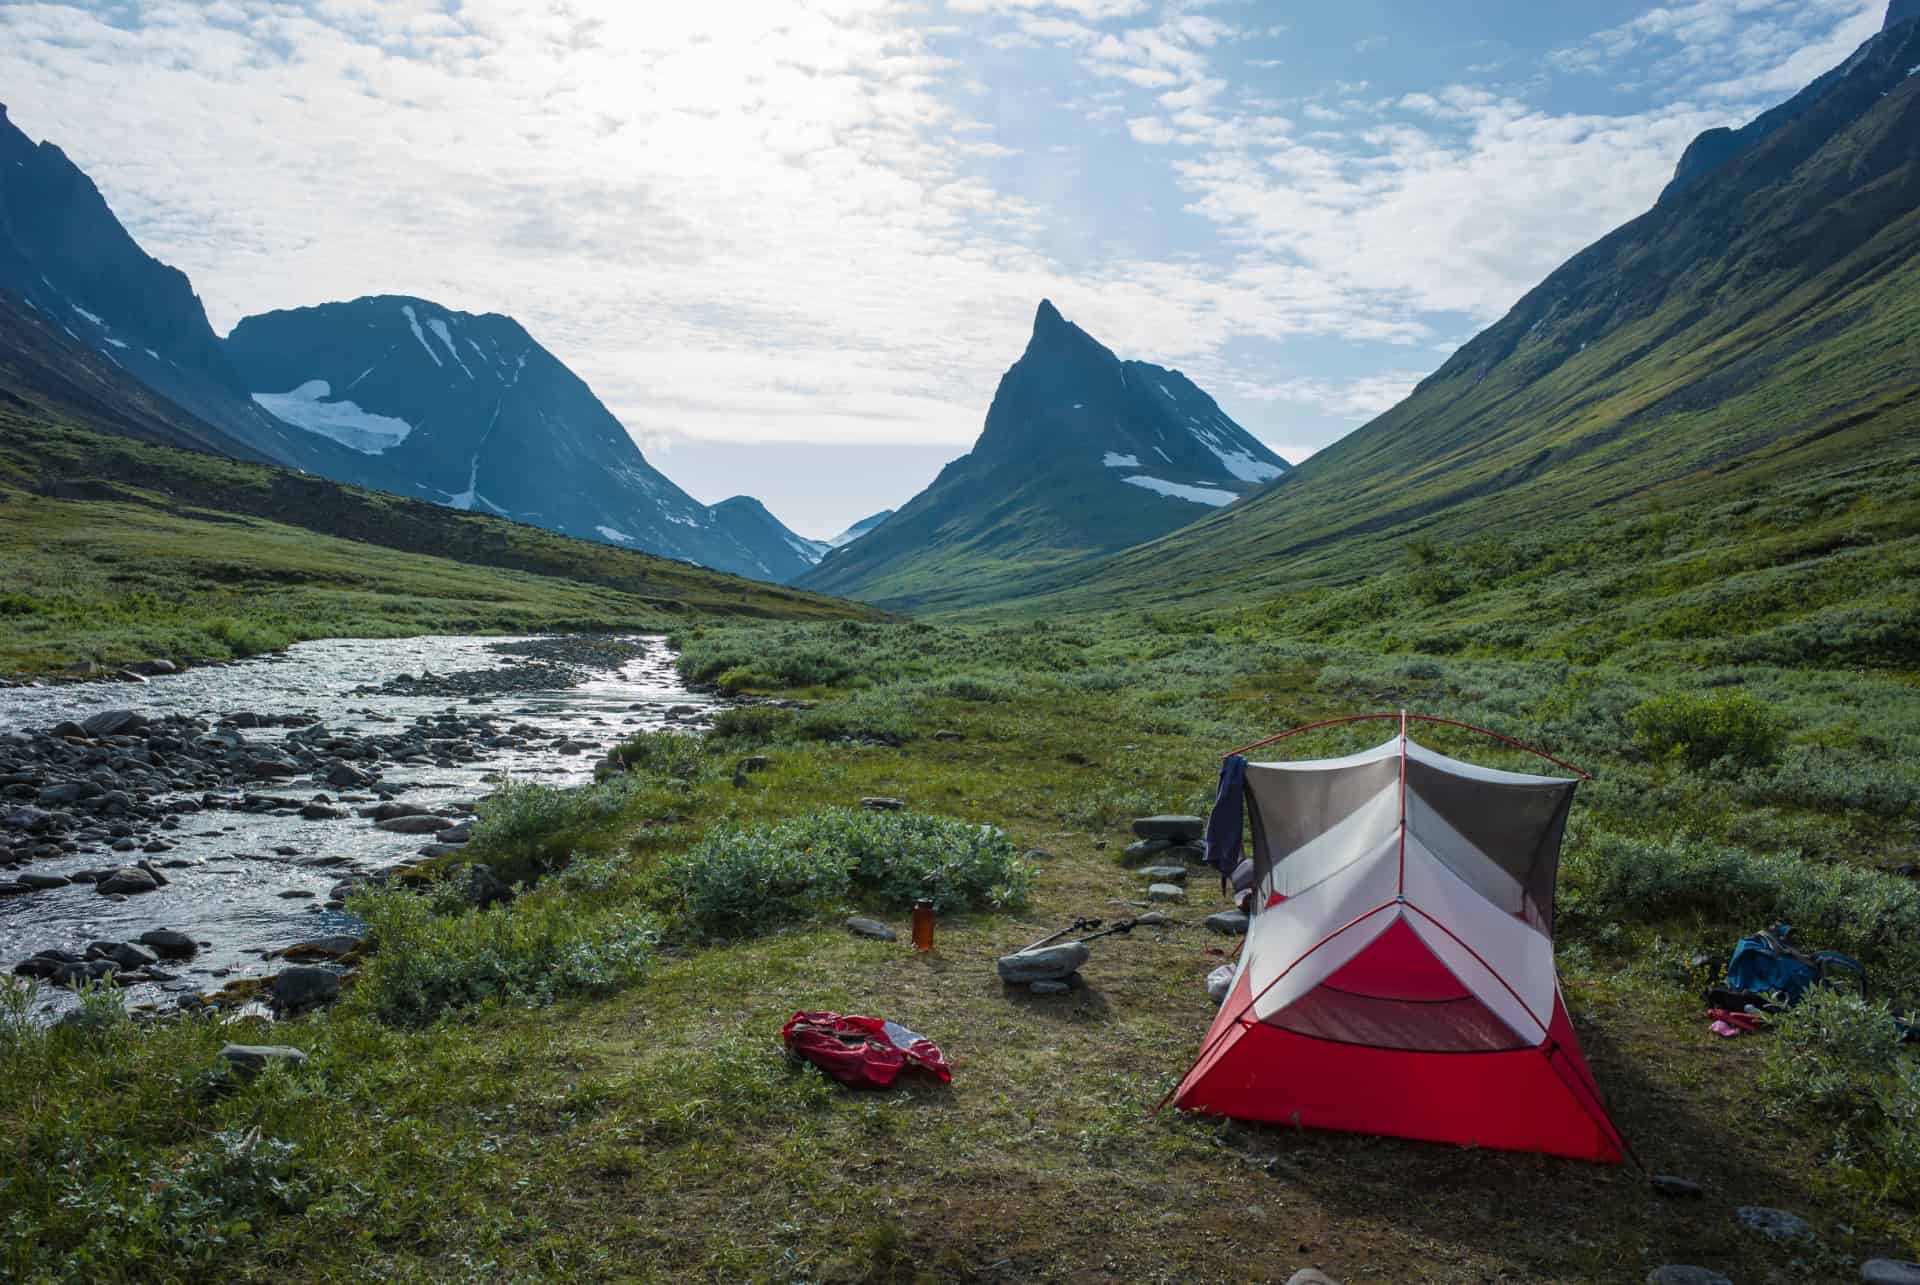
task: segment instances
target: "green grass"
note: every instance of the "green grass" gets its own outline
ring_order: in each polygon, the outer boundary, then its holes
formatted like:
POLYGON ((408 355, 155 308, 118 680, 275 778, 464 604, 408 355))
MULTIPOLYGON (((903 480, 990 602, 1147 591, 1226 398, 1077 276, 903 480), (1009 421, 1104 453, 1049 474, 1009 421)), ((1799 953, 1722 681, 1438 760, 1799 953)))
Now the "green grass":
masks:
MULTIPOLYGON (((1722 1043, 1704 1031, 1694 958, 1774 919, 1865 960, 1891 1012, 1920 1001, 1920 890, 1884 870, 1912 857, 1920 691, 1905 672, 1754 665, 1730 671, 1407 653, 1242 632, 1241 621, 1114 617, 980 627, 699 622, 680 630, 688 670, 782 674, 813 710, 746 709, 726 736, 637 741, 625 771, 582 793, 517 790, 483 824, 476 848, 540 876, 508 907, 473 913, 452 897, 392 893, 369 907, 376 947, 357 983, 330 1013, 274 1028, 181 1022, 139 1032, 117 1022, 0 1035, 0 1273, 30 1279, 144 1280, 184 1275, 877 1280, 960 1277, 1006 1258, 1015 1277, 1062 1277, 1110 1258, 1129 1275, 1280 1278, 1313 1261, 1340 1278, 1616 1280, 1623 1262, 1705 1261, 1739 1279, 1845 1279, 1857 1258, 1920 1250, 1910 1164, 1915 1084, 1903 1052, 1871 1074, 1781 1089, 1788 1057, 1857 1069, 1876 1049, 1848 1013, 1762 1038, 1722 1043), (1114 915, 1141 884, 1117 859, 1132 815, 1205 806, 1220 751, 1317 715, 1402 705, 1475 721, 1541 744, 1598 774, 1578 792, 1561 875, 1559 957, 1569 1003, 1611 1110, 1651 1167, 1705 1183, 1703 1205, 1658 1205, 1630 1171, 1346 1135, 1241 1129, 1148 1111, 1199 1045, 1209 1014, 1200 985, 1220 943, 1195 925, 1218 895, 1196 878, 1183 926, 1100 943, 1078 996, 1046 1004, 1002 992, 992 959, 1082 914, 1114 915), (892 1016, 940 1040, 957 1067, 954 1086, 862 1097, 783 1064, 775 1034, 792 1012, 819 1007, 892 1016), (1781 726, 1777 761, 1722 755, 1701 766, 1637 743, 1635 711, 1699 694, 1750 693, 1781 726), (940 917, 934 956, 848 936, 836 921, 856 909, 894 922, 928 877, 917 861, 959 857, 976 841, 983 873, 1042 848, 1021 897, 995 897, 990 877, 940 917), (314 1062, 231 1093, 209 1089, 213 1051, 237 1038, 295 1042, 314 1062), (900 745, 814 739, 796 721, 854 705, 910 733, 900 745), (1817 1242, 1778 1247, 1733 1225, 1734 1204, 1781 1204, 1813 1220, 1817 1242), (1289 1231, 1250 1267, 1245 1243, 1219 1234, 1222 1207, 1289 1231), (876 793, 908 801, 898 816, 846 810, 876 793)), ((1449 728, 1432 732, 1436 748, 1511 767, 1524 758, 1449 728)), ((1353 727, 1316 733, 1300 752, 1342 753, 1382 734, 1353 727)))
POLYGON ((865 613, 858 607, 503 521, 361 491, 299 475, 60 427, 0 413, 0 673, 35 673, 89 663, 108 666, 154 657, 223 659, 277 650, 303 638, 608 629, 663 629, 692 613, 814 618, 865 613))

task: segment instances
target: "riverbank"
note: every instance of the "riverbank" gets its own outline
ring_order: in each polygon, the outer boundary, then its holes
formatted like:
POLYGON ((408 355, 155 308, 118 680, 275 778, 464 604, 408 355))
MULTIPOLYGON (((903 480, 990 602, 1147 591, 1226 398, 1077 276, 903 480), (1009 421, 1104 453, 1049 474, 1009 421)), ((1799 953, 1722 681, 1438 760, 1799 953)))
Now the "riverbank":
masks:
MULTIPOLYGON (((110 1019, 15 1040, 0 1087, 0 1206, 19 1212, 0 1260, 25 1279, 86 1259, 96 1280, 147 1273, 442 1278, 474 1269, 532 1279, 1283 1279, 1313 1263, 1338 1280, 1639 1280, 1661 1263, 1702 1263, 1738 1280, 1852 1280, 1862 1259, 1917 1252, 1906 1052, 1832 1043, 1803 1025, 1728 1042, 1706 1033, 1696 955, 1723 958, 1738 934, 1785 917, 1808 943, 1858 953, 1896 1004, 1913 1002, 1920 896, 1894 869, 1912 859, 1915 780, 1897 730, 1920 725, 1914 688, 1897 676, 1748 668, 1739 681, 1781 719, 1744 759, 1695 765, 1658 750, 1659 711, 1727 691, 1690 676, 1233 641, 1116 618, 1096 625, 964 630, 920 626, 702 627, 681 635, 687 676, 810 704, 729 711, 706 737, 638 737, 621 757, 632 769, 588 791, 527 791, 469 846, 498 869, 552 870, 509 907, 478 913, 406 894, 368 905, 374 948, 359 985, 317 1016, 286 1024, 177 1022, 136 1036, 110 1019), (1203 979, 1237 944, 1200 926, 1224 902, 1198 869, 1163 926, 1096 943, 1082 990, 1047 998, 1001 986, 993 958, 1082 916, 1137 914, 1148 882, 1123 855, 1134 815, 1204 809, 1220 750, 1317 715, 1405 705, 1491 725, 1597 772, 1579 791, 1562 869, 1557 951, 1570 1009, 1612 1114, 1651 1168, 1698 1183, 1700 1199, 1660 1197, 1636 1171, 1339 1134, 1244 1128, 1148 1110, 1197 1049, 1210 1015, 1203 979), (861 840, 860 798, 900 799, 904 828, 921 816, 994 827, 1033 882, 941 917, 931 957, 907 948, 904 888, 820 876, 861 840), (782 1063, 776 1033, 794 1010, 823 1008, 895 1018, 939 1041, 956 1069, 953 1086, 857 1096, 782 1063), (231 1041, 296 1045, 311 1061, 211 1095, 217 1052, 231 1041), (1779 1207, 1808 1220, 1808 1235, 1776 1242, 1736 1220, 1746 1206, 1779 1207), (850 910, 889 922, 901 941, 857 938, 840 925, 850 910), (1882 731, 1845 741, 1832 732, 1866 709, 1882 731)), ((1436 748, 1496 764, 1503 756, 1439 732, 1436 748)), ((1311 752, 1356 748, 1331 732, 1311 752)))
MULTIPOLYGON (((614 743, 647 728, 699 726, 715 706, 710 697, 685 691, 673 673, 672 656, 658 637, 601 636, 302 643, 283 656, 154 679, 136 688, 94 685, 0 691, 0 972, 19 965, 56 984, 80 975, 121 988, 135 1009, 170 1011, 228 981, 263 978, 288 946, 365 931, 343 902, 358 888, 404 879, 422 862, 456 860, 475 823, 477 807, 507 779, 563 784, 590 780, 593 765, 614 743), (145 960, 147 936, 184 931, 191 943, 178 963, 145 960)), ((58 987, 44 997, 64 1009, 73 1001, 58 987)))

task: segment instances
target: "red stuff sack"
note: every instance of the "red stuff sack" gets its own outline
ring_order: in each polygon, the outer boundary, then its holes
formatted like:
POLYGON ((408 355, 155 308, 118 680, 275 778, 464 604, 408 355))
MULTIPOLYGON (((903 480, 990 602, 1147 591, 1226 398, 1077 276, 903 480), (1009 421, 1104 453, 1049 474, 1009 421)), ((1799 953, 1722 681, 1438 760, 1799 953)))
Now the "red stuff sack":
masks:
POLYGON ((904 1068, 912 1065, 935 1075, 943 1084, 951 1081, 951 1072, 940 1049, 931 1040, 899 1024, 870 1017, 821 1012, 795 1014, 782 1029, 782 1040, 789 1054, 816 1065, 840 1083, 857 1088, 889 1088, 904 1068))

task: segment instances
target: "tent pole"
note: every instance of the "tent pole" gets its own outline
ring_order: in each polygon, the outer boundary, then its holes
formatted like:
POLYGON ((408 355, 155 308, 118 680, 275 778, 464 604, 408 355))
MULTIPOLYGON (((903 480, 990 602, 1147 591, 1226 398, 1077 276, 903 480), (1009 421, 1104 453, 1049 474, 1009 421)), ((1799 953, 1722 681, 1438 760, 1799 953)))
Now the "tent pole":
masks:
POLYGON ((1399 718, 1405 735, 1405 721, 1410 720, 1455 727, 1481 734, 1538 757, 1574 773, 1584 780, 1594 780, 1593 774, 1537 748, 1482 727, 1456 720, 1402 711, 1398 714, 1388 713, 1375 713, 1345 716, 1302 725, 1229 752, 1225 757, 1245 754, 1304 732, 1353 722, 1399 718))

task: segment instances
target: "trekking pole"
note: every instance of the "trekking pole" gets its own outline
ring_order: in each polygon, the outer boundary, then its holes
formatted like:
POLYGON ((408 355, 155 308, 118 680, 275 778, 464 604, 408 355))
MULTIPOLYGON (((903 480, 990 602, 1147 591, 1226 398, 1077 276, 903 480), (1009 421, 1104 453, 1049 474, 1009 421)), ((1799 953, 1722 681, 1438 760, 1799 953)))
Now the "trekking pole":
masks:
POLYGON ((1075 919, 1073 924, 1046 936, 1021 949, 1017 954, 1037 949, 1072 933, 1086 932, 1101 927, 1102 919, 1081 917, 1075 919))

